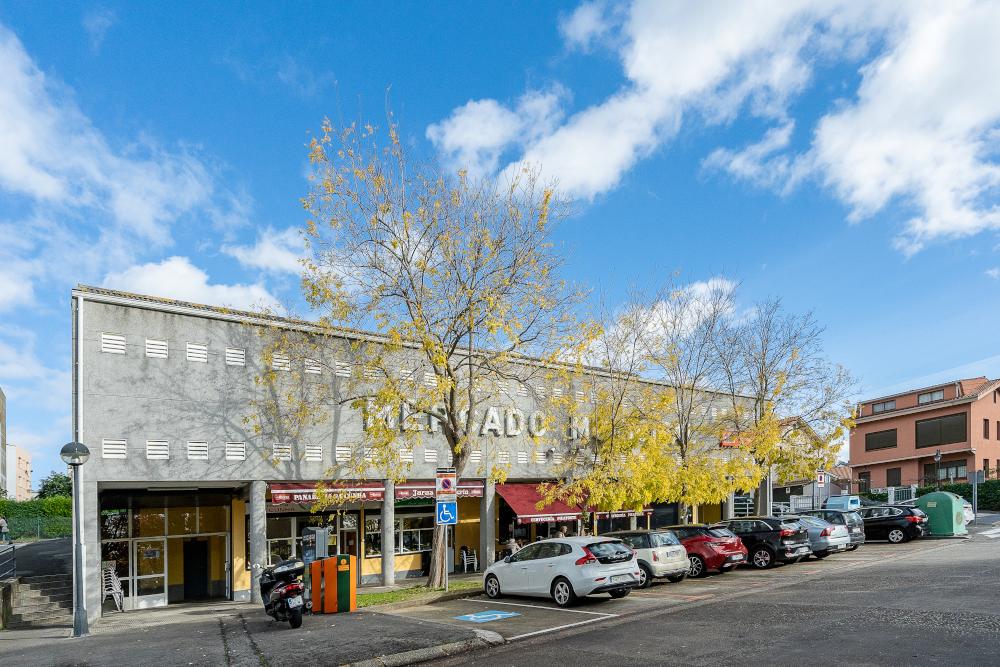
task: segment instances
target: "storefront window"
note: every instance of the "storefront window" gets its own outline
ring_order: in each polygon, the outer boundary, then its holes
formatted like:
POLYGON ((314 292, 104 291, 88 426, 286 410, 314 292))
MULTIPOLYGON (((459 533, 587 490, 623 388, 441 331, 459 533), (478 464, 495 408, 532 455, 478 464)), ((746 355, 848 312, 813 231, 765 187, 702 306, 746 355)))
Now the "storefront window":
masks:
POLYGON ((269 558, 269 564, 274 564, 289 559, 292 555, 292 539, 280 539, 278 540, 268 540, 269 558))
POLYGON ((165 527, 165 514, 163 508, 141 508, 133 510, 133 536, 138 537, 163 536, 165 527))
POLYGON ((138 596, 147 595, 155 595, 164 593, 164 577, 149 577, 151 578, 138 579, 136 582, 136 592, 138 596))
POLYGON ((127 579, 129 576, 129 541, 115 541, 101 544, 101 552, 102 568, 105 564, 114 563, 117 576, 121 579, 127 579))
POLYGON ((425 515, 421 516, 410 516, 396 520, 396 531, 398 536, 397 553, 412 553, 430 551, 433 537, 434 523, 434 515, 425 515), (398 547, 401 542, 401 549, 398 547))
POLYGON ((381 519, 380 515, 373 515, 369 510, 365 517, 365 536, 364 541, 366 557, 377 557, 381 556, 381 519))
POLYGON ((173 535, 182 535, 197 533, 197 511, 195 507, 171 507, 167 509, 167 520, 168 534, 173 535))
POLYGON ((215 506, 203 506, 198 509, 199 515, 199 525, 198 532, 203 533, 228 532, 228 527, 226 507, 221 505, 215 506))
POLYGON ((108 510, 102 510, 100 514, 100 536, 102 540, 128 538, 129 534, 128 513, 127 509, 110 509, 108 510))

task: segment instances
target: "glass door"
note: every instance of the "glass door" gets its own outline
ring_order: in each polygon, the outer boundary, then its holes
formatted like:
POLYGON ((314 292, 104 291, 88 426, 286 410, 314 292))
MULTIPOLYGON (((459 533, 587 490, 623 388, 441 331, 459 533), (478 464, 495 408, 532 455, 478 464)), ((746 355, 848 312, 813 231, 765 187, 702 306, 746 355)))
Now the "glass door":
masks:
POLYGON ((133 540, 133 560, 134 566, 133 591, 133 609, 139 609, 167 605, 166 584, 166 538, 147 538, 133 540))

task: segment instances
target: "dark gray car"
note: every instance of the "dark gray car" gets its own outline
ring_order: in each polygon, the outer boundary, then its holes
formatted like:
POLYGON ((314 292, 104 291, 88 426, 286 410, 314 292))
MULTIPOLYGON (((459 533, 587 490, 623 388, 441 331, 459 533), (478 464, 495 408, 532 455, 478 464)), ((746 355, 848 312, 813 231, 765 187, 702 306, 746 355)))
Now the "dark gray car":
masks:
POLYGON ((842 510, 823 509, 799 512, 803 515, 818 517, 832 524, 846 526, 850 537, 850 541, 849 550, 855 550, 865 542, 864 522, 858 512, 853 510, 842 510))

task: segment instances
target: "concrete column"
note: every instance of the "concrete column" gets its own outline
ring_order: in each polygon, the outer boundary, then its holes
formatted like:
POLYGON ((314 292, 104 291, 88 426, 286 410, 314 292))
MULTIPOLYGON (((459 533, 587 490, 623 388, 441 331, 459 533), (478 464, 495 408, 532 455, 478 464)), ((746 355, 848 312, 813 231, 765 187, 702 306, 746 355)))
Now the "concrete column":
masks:
POLYGON ((100 522, 97 481, 82 481, 82 493, 83 554, 82 559, 84 572, 83 589, 88 625, 96 622, 101 616, 101 604, 103 589, 103 580, 101 569, 100 522))
POLYGON ((394 509, 394 481, 387 478, 384 482, 384 497, 382 502, 381 525, 381 532, 382 554, 381 560, 382 574, 382 583, 386 586, 392 586, 395 582, 395 567, 394 556, 395 532, 394 509))
POLYGON ((267 561, 266 524, 266 483, 261 480, 256 480, 250 483, 249 514, 249 542, 250 552, 248 556, 251 567, 251 600, 259 604, 263 604, 260 592, 259 581, 262 569, 266 566, 267 561))
POLYGON ((636 530, 638 527, 638 517, 634 515, 629 518, 629 530, 636 530))
POLYGON ((484 484, 484 492, 481 500, 480 515, 480 537, 479 560, 480 569, 483 570, 494 562, 496 538, 495 532, 496 498, 495 483, 487 479, 484 484))
POLYGON ((735 494, 732 492, 730 492, 726 500, 723 504, 723 518, 728 520, 734 518, 734 498, 735 494))

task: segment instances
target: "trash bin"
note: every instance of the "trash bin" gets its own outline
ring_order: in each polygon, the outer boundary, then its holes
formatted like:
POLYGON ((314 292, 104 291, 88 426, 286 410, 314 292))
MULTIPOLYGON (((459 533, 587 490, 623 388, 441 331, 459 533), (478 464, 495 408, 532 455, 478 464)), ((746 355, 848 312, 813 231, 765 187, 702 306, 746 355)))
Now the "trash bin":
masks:
POLYGON ((354 612, 357 608, 356 594, 357 566, 356 556, 351 555, 339 555, 316 561, 311 564, 312 612, 316 614, 325 613, 354 612))
POLYGON ((962 497, 950 492, 938 491, 927 494, 916 499, 915 505, 928 515, 928 525, 931 535, 936 537, 947 536, 963 536, 968 534, 964 519, 964 503, 962 497))

